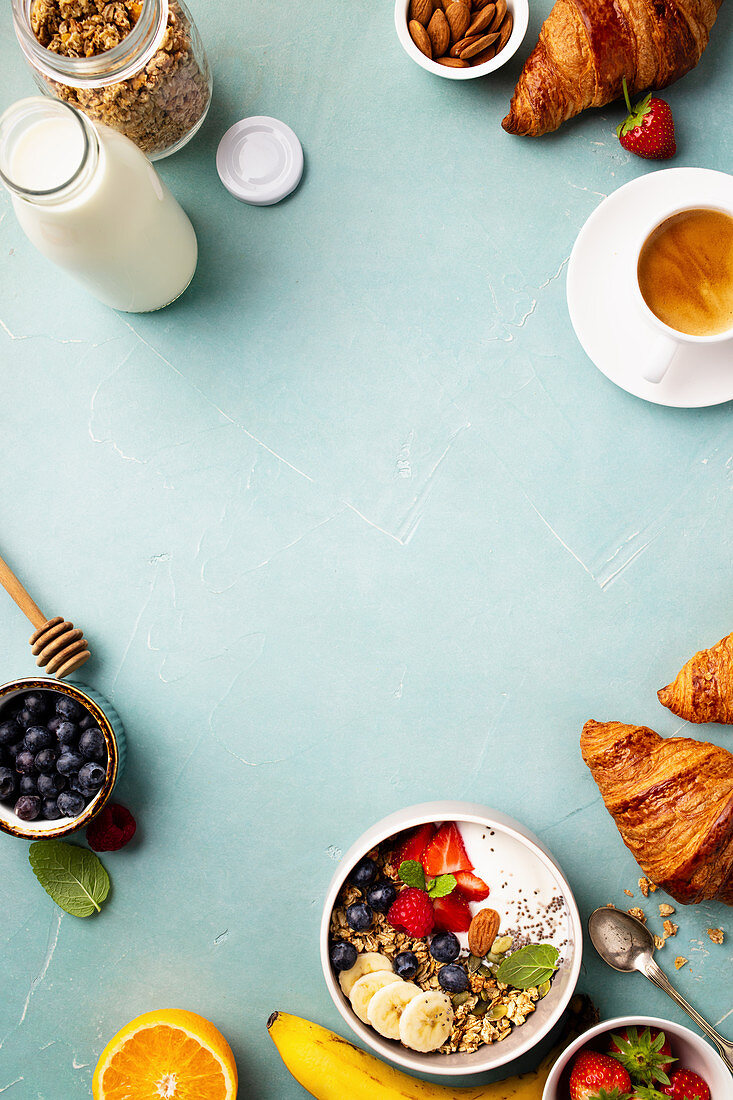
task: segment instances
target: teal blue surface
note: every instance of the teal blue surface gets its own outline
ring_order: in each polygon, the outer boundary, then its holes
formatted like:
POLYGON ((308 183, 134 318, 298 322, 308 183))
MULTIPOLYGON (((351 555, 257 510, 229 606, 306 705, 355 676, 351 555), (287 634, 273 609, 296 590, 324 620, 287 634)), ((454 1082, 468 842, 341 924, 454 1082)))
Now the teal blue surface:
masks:
MULTIPOLYGON (((24 843, 0 836, 0 1094, 4 1100, 83 1100, 103 1043, 132 1016, 158 1006, 188 1006, 217 1022, 237 1052, 244 1098, 298 1100, 306 1094, 288 1077, 264 1029, 270 1011, 281 1007, 344 1031, 321 977, 317 941, 323 896, 338 857, 369 824, 399 807, 444 796, 497 806, 535 830, 563 864, 582 908, 639 903, 637 872, 578 753, 579 730, 587 717, 645 723, 665 734, 691 729, 659 706, 655 695, 688 656, 731 630, 732 407, 683 412, 645 404, 614 387, 589 363, 572 333, 565 304, 564 270, 578 229, 606 193, 659 166, 630 157, 613 136, 620 108, 592 113, 541 141, 510 138, 500 128, 513 83, 551 1, 534 4, 526 44, 508 68, 491 79, 458 85, 432 77, 408 59, 396 40, 391 4, 192 2, 214 69, 212 113, 195 141, 159 169, 194 221, 200 244, 199 273, 181 301, 155 316, 119 316, 87 297, 31 248, 1 195, 0 346, 3 368, 1 547, 48 615, 61 613, 84 627, 95 655, 80 676, 110 698, 125 724, 130 757, 116 796, 135 811, 140 831, 130 848, 104 857, 114 888, 102 915, 83 922, 61 913, 34 880, 24 843), (225 128, 248 113, 279 116, 296 130, 307 154, 303 185, 280 206, 258 209, 239 204, 219 185, 213 155, 225 128)), ((724 7, 703 63, 668 93, 678 125, 679 164, 731 170, 731 9, 724 7)), ((705 1015, 733 1035, 730 910, 713 904, 677 912, 680 934, 659 956, 668 972, 677 953, 691 960, 674 980, 705 1015), (727 929, 724 947, 708 942, 710 925, 727 929)), ((685 1018, 643 979, 611 974, 588 948, 581 982, 606 1014, 640 1012, 685 1018)), ((0 599, 3 680, 32 672, 27 625, 10 601, 0 599)), ((35 91, 15 44, 4 4, 2 105, 35 91)), ((733 749, 731 727, 703 727, 692 732, 733 749)), ((656 929, 656 898, 643 903, 656 929)))

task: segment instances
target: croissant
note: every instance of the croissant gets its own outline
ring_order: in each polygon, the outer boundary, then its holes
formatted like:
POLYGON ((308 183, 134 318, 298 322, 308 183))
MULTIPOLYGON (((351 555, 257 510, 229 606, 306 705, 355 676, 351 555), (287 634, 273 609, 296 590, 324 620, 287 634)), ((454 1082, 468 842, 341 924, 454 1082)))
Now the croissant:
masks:
POLYGON ((603 106, 621 95, 624 76, 631 93, 668 86, 697 65, 706 46, 722 0, 557 0, 540 31, 539 42, 527 60, 518 81, 502 128, 513 134, 537 136, 557 129, 563 122, 591 106, 603 106))
POLYGON ((733 754, 717 746, 687 738, 662 738, 649 728, 613 722, 601 723, 591 720, 584 725, 580 742, 583 756, 624 841, 647 876, 683 905, 714 899, 733 906, 733 754))
POLYGON ((712 647, 698 652, 685 664, 673 682, 657 692, 660 702, 674 713, 690 722, 701 723, 715 722, 733 724, 733 632, 712 647))

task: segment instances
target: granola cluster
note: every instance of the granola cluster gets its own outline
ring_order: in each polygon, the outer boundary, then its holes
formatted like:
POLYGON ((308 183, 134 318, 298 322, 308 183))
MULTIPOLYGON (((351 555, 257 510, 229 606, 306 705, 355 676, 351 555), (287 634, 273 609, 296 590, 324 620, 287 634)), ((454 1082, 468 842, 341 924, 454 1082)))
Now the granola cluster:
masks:
MULTIPOLYGON (((75 87, 44 78, 55 95, 77 107, 95 121, 109 126, 130 138, 148 155, 153 156, 173 147, 195 126, 206 112, 211 94, 205 62, 198 59, 192 40, 191 24, 176 0, 170 0, 166 30, 156 52, 139 72, 127 80, 101 87, 75 87)), ((69 58, 97 56, 117 46, 133 28, 142 10, 142 0, 116 0, 106 3, 101 0, 32 0, 31 25, 37 40, 50 51, 69 58)))
MULTIPOLYGON (((508 1037, 514 1027, 521 1026, 536 1007, 542 995, 537 987, 519 990, 498 982, 489 968, 479 959, 470 956, 462 959, 468 972, 470 990, 453 996, 454 1022, 450 1037, 437 1052, 441 1054, 472 1053, 484 1045, 500 1042, 508 1037)), ((366 931, 358 932, 351 929, 346 918, 346 907, 361 899, 360 889, 346 882, 340 893, 331 916, 330 931, 332 939, 348 941, 360 952, 378 952, 393 960, 401 952, 409 950, 417 957, 419 965, 417 973, 411 980, 423 990, 439 990, 438 972, 441 966, 430 954, 427 940, 414 938, 392 926, 385 915, 375 911, 373 924, 366 931)), ((399 883, 397 870, 378 848, 368 854, 377 862, 384 877, 399 883)))

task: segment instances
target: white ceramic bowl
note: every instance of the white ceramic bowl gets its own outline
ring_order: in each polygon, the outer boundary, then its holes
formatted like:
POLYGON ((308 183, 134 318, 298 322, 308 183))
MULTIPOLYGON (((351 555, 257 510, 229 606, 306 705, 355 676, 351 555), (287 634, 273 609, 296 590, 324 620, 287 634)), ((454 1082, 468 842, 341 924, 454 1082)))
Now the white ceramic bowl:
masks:
POLYGON ((686 1027, 660 1018, 637 1016, 624 1016, 601 1022, 576 1039, 563 1053, 555 1064, 545 1085, 542 1100, 569 1100, 568 1081, 571 1063, 575 1056, 583 1047, 588 1046, 593 1049, 605 1050, 605 1042, 599 1043, 596 1037, 630 1026, 641 1028, 649 1027, 663 1031, 669 1039, 678 1062, 673 1065, 683 1066, 700 1075, 709 1085, 713 1100, 723 1100, 731 1095, 731 1076, 724 1063, 715 1050, 701 1037, 686 1027))
POLYGON ((479 65, 462 68, 454 68, 441 65, 425 56, 414 43, 408 29, 410 0, 395 0, 395 24, 398 37, 406 53, 421 67, 435 75, 452 80, 469 80, 487 75, 497 70, 509 61, 519 48, 527 32, 529 17, 529 0, 507 0, 507 8, 513 19, 513 28, 509 39, 504 49, 493 58, 479 65))
POLYGON ((410 807, 387 817, 373 826, 349 849, 340 862, 326 896, 320 932, 321 961, 327 987, 340 1014, 363 1043, 378 1055, 411 1071, 447 1076, 478 1074, 497 1068, 521 1056, 539 1043, 560 1019, 574 992, 581 966, 583 933, 581 921, 572 891, 560 868, 549 852, 533 834, 522 825, 502 813, 476 804, 453 801, 441 801, 410 807), (507 1039, 469 1054, 422 1054, 407 1049, 397 1042, 386 1039, 358 1019, 340 988, 329 959, 329 930, 331 914, 340 891, 354 865, 375 846, 399 833, 425 823, 447 821, 475 823, 505 834, 510 841, 522 846, 525 856, 551 875, 564 899, 568 914, 569 942, 564 951, 565 963, 554 979, 550 993, 538 1003, 536 1010, 521 1027, 514 1029, 507 1039))

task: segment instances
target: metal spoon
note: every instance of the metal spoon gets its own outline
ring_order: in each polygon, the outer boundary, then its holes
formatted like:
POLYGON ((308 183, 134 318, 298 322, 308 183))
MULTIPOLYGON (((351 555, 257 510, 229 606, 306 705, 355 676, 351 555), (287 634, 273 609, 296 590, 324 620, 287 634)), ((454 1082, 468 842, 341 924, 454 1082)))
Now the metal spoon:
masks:
POLYGON ((655 947, 652 934, 640 920, 621 910, 602 906, 591 913, 588 924, 591 941, 599 955, 609 966, 622 973, 638 971, 672 998, 674 1002, 688 1014, 716 1047, 729 1070, 733 1073, 733 1043, 726 1040, 675 990, 653 957, 655 947))

